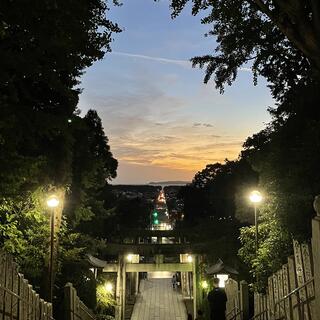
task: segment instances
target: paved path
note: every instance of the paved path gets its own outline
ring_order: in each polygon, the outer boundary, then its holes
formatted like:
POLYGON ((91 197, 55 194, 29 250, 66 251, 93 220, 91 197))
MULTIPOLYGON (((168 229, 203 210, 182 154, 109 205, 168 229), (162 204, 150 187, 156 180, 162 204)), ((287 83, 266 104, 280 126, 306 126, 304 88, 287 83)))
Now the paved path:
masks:
POLYGON ((142 280, 140 284, 140 294, 137 298, 132 315, 131 320, 187 320, 187 315, 185 305, 182 299, 182 295, 175 290, 172 289, 171 278, 164 278, 160 279, 156 279, 142 280))

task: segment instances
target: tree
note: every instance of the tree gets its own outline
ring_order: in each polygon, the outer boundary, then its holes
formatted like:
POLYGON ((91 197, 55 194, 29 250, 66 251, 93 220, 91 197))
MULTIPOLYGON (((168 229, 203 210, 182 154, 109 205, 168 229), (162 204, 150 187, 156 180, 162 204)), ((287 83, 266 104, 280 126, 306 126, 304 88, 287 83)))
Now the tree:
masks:
POLYGON ((240 230, 240 238, 241 246, 238 252, 238 254, 242 261, 246 264, 250 271, 252 283, 257 291, 264 291, 268 283, 268 277, 280 269, 283 264, 287 262, 287 258, 292 252, 292 239, 288 231, 280 224, 278 219, 269 211, 267 212, 262 212, 262 218, 259 222, 259 247, 256 255, 255 246, 255 227, 253 226, 242 227, 240 230))
POLYGON ((113 158, 107 138, 104 132, 100 118, 95 110, 89 110, 83 118, 75 117, 72 122, 72 126, 74 141, 73 147, 72 176, 72 182, 70 188, 70 195, 68 198, 66 210, 73 225, 76 226, 82 220, 89 220, 95 215, 106 215, 107 213, 104 207, 104 200, 102 195, 102 191, 108 181, 116 177, 117 160, 113 158))
POLYGON ((241 156, 247 159, 259 174, 260 185, 268 196, 267 203, 276 199, 276 204, 273 208, 282 226, 293 236, 298 239, 307 239, 311 236, 310 221, 314 213, 312 206, 314 196, 318 194, 320 186, 320 176, 318 172, 320 137, 319 124, 320 120, 318 106, 320 95, 314 86, 301 86, 296 90, 290 92, 276 110, 272 110, 273 120, 267 128, 247 139, 241 156))
MULTIPOLYGON (((206 168, 196 174, 190 186, 181 187, 180 195, 184 201, 184 213, 186 222, 194 223, 202 219, 234 219, 238 213, 236 205, 242 203, 239 199, 245 193, 253 186, 257 185, 257 175, 246 160, 234 161, 230 161, 226 160, 224 164, 218 163, 206 165, 206 168)), ((248 206, 245 206, 245 209, 241 208, 243 217, 244 215, 243 211, 248 210, 248 206)))
MULTIPOLYGON (((24 0, 11 1, 5 0, 0 2, 0 105, 1 109, 0 132, 0 245, 16 256, 23 272, 36 286, 41 285, 47 263, 49 231, 48 217, 44 203, 49 191, 55 189, 61 193, 61 199, 65 198, 66 190, 74 191, 69 198, 78 197, 80 203, 69 208, 70 217, 76 217, 79 221, 104 206, 98 194, 108 179, 115 177, 117 164, 110 151, 107 138, 103 132, 100 119, 94 111, 90 111, 84 119, 79 118, 77 108, 78 98, 81 91, 79 79, 84 70, 111 50, 112 34, 121 31, 119 27, 107 18, 108 2, 101 0, 88 1, 82 0, 33 1, 31 6, 29 2, 24 0), (76 142, 83 144, 78 153, 76 142), (84 162, 81 167, 81 157, 84 162)), ((89 271, 84 258, 86 251, 91 249, 87 243, 82 248, 83 242, 62 239, 60 249, 64 254, 65 261, 56 261, 57 270, 61 269, 66 277, 67 264, 72 270, 79 283, 89 271)), ((69 228, 68 231, 78 239, 79 235, 69 228)), ((59 209, 57 220, 61 221, 61 210, 59 209)), ((62 223, 62 232, 66 227, 62 223)), ((118 5, 117 0, 111 2, 118 5)))
POLYGON ((58 0, 53 3, 39 0, 33 2, 32 7, 25 0, 11 1, 5 0, 0 3, 0 99, 1 111, 0 134, 0 177, 1 189, 6 195, 37 187, 45 183, 64 185, 70 182, 69 168, 71 164, 72 139, 68 125, 68 121, 75 111, 80 91, 78 87, 79 79, 84 70, 110 50, 113 32, 120 32, 119 27, 106 18, 107 4, 101 0, 92 1, 58 0))
POLYGON ((144 229, 149 225, 150 221, 150 213, 153 208, 153 204, 149 202, 145 199, 141 197, 136 197, 131 199, 129 198, 121 197, 118 202, 116 209, 116 220, 119 227, 124 229, 129 228, 140 228, 144 229))
POLYGON ((44 273, 46 262, 48 258, 47 254, 49 245, 49 215, 45 207, 43 199, 45 195, 46 190, 40 188, 33 192, 28 192, 28 198, 22 196, 18 199, 13 200, 7 199, 0 204, 0 244, 2 248, 16 257, 19 265, 27 277, 36 287, 40 286, 44 273))
POLYGON ((177 17, 181 12, 188 2, 192 2, 192 14, 196 15, 203 12, 206 16, 201 19, 201 23, 214 26, 206 35, 215 36, 218 45, 213 53, 192 59, 193 66, 198 65, 202 68, 206 65, 206 74, 204 79, 206 83, 214 74, 216 87, 222 90, 225 84, 230 85, 235 79, 241 67, 250 64, 256 80, 257 75, 263 75, 269 82, 274 98, 281 99, 286 91, 300 82, 308 82, 311 77, 319 81, 320 73, 320 6, 317 0, 290 0, 286 1, 278 0, 191 0, 171 0, 172 17, 177 17))
POLYGON ((317 102, 320 98, 320 94, 315 85, 300 85, 296 88, 287 92, 283 101, 276 109, 270 110, 273 119, 266 128, 246 140, 241 157, 249 162, 259 175, 259 187, 263 192, 265 198, 259 209, 259 250, 255 256, 254 239, 254 228, 242 228, 240 232, 241 247, 239 255, 248 266, 252 274, 256 274, 259 280, 258 289, 262 291, 265 286, 267 278, 285 262, 288 255, 292 253, 292 239, 303 241, 309 241, 311 234, 311 220, 314 215, 312 204, 314 196, 318 194, 320 186, 320 175, 318 171, 320 140, 320 114, 317 102))

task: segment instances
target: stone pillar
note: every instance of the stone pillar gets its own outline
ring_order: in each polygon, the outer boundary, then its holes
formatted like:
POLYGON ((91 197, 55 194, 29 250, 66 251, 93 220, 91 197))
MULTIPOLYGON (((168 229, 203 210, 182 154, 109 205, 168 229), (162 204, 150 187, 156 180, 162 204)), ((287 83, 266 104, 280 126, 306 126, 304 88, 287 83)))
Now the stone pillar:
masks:
POLYGON ((240 319, 244 320, 249 319, 249 298, 248 289, 248 285, 246 281, 241 281, 240 284, 240 308, 242 311, 242 318, 240 319))
POLYGON ((198 259, 197 255, 192 255, 192 272, 193 288, 192 286, 193 294, 193 310, 194 318, 196 317, 199 303, 198 286, 198 269, 197 267, 198 259))
POLYGON ((139 280, 140 282, 139 276, 139 272, 136 272, 135 275, 135 294, 136 296, 139 292, 139 280))
MULTIPOLYGON (((184 297, 190 296, 189 287, 189 276, 188 272, 181 272, 181 286, 183 298, 184 297)), ((185 254, 180 254, 180 263, 186 263, 187 261, 187 255, 185 254)))
POLYGON ((136 292, 136 281, 135 276, 136 278, 136 273, 134 272, 129 272, 131 273, 127 273, 128 283, 127 282, 128 287, 128 291, 130 296, 130 299, 135 296, 136 292))
POLYGON ((320 197, 318 194, 315 198, 313 205, 315 210, 317 214, 315 218, 312 221, 312 246, 314 273, 314 281, 315 297, 313 314, 315 319, 320 319, 320 262, 320 197))
POLYGON ((122 277, 123 275, 123 271, 122 273, 124 259, 123 255, 119 255, 118 260, 117 276, 116 289, 116 300, 115 315, 115 319, 118 320, 122 320, 122 313, 123 301, 122 303, 123 297, 123 293, 122 295, 123 289, 123 281, 122 277))
MULTIPOLYGON (((135 295, 137 295, 139 290, 139 272, 134 272, 136 273, 132 273, 132 277, 133 281, 132 285, 134 292, 135 295)), ((140 258, 138 253, 133 255, 132 263, 139 263, 140 258)))
POLYGON ((125 320, 126 301, 126 263, 125 259, 123 259, 122 276, 122 316, 121 320, 125 320))

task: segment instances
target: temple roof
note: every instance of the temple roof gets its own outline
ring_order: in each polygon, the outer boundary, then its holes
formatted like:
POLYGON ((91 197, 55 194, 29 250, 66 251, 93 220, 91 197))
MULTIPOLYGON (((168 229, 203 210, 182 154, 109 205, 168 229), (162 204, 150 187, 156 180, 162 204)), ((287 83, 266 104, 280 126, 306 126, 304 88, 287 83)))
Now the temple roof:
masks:
POLYGON ((89 262, 93 267, 98 268, 103 268, 108 265, 107 261, 101 260, 93 256, 88 254, 87 257, 89 262))
POLYGON ((233 268, 226 265, 225 265, 223 261, 219 258, 216 264, 215 264, 211 266, 206 269, 206 273, 209 275, 218 274, 229 274, 238 275, 239 273, 238 271, 233 268))

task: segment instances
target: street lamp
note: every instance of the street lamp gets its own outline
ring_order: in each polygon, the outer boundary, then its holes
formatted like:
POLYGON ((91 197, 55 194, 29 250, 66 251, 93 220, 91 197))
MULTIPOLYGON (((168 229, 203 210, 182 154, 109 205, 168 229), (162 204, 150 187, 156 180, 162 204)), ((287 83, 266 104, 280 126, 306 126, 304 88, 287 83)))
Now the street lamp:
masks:
POLYGON ((201 282, 201 286, 204 290, 208 289, 208 285, 209 286, 207 281, 205 280, 201 282))
POLYGON ((50 252, 49 273, 49 302, 52 302, 53 298, 53 262, 54 242, 54 233, 55 213, 55 208, 57 208, 60 202, 57 196, 53 195, 51 195, 47 200, 47 206, 52 209, 51 215, 50 232, 50 252))
POLYGON ((258 228, 257 211, 257 206, 262 200, 262 195, 259 191, 255 190, 251 192, 249 198, 251 202, 252 202, 254 206, 255 224, 255 250, 257 256, 258 246, 258 228))
POLYGON ((105 289, 107 293, 111 294, 113 291, 113 284, 111 282, 107 282, 106 284, 105 282, 105 289))

